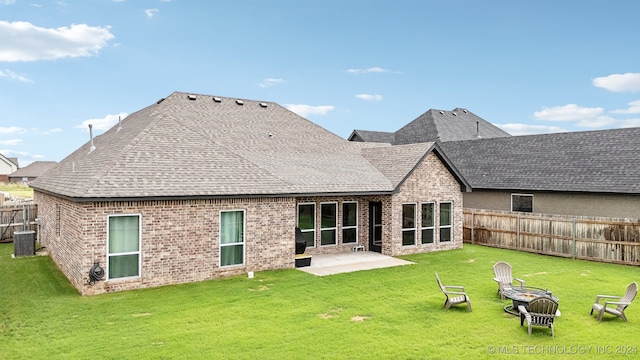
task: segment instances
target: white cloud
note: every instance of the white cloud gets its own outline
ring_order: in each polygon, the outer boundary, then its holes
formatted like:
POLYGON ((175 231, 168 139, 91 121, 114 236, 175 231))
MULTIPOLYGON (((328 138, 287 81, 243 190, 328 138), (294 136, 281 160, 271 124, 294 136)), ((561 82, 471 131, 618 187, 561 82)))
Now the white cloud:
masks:
POLYGON ((323 106, 315 106, 299 104, 285 104, 284 106, 289 110, 303 117, 311 115, 326 115, 330 111, 334 109, 334 106, 327 105, 323 106))
POLYGON ((577 126, 591 128, 598 128, 611 127, 620 121, 608 116, 599 116, 595 118, 588 118, 582 119, 577 122, 577 126))
POLYGON ((625 109, 620 109, 611 111, 610 113, 617 114, 640 114, 640 100, 636 100, 629 103, 629 108, 625 109))
POLYGON ((620 127, 623 128, 636 127, 640 127, 640 118, 632 118, 634 119, 629 119, 621 120, 620 123, 620 127))
POLYGON ((595 78, 592 82, 593 86, 603 88, 610 91, 617 92, 624 92, 626 91, 631 92, 640 91, 640 73, 626 73, 624 74, 613 74, 605 77, 601 77, 595 78))
POLYGON ((275 78, 269 78, 265 79, 260 83, 257 85, 263 88, 269 87, 284 82, 284 80, 283 79, 275 78))
POLYGON ((13 146, 18 144, 22 142, 24 140, 20 139, 10 139, 8 140, 0 140, 0 145, 5 146, 13 146))
POLYGON ((10 70, 0 70, 0 77, 5 77, 23 82, 30 83, 34 82, 33 81, 29 79, 10 70))
POLYGON ((59 128, 51 128, 53 129, 46 130, 42 132, 42 134, 47 135, 63 132, 63 129, 59 128))
POLYGON ((604 109, 599 107, 591 108, 581 107, 575 104, 568 104, 563 106, 549 107, 551 108, 543 107, 542 111, 534 112, 534 117, 538 120, 563 121, 570 121, 590 119, 595 119, 604 112, 604 109))
POLYGON ((93 56, 101 49, 106 46, 108 41, 115 37, 110 32, 108 27, 94 27, 84 24, 74 24, 69 27, 49 28, 38 27, 30 23, 21 21, 15 22, 0 21, 0 37, 3 43, 0 49, 0 62, 34 61, 41 60, 51 60, 70 57, 82 57, 93 56))
POLYGON ((14 126, 8 127, 4 127, 0 126, 0 134, 21 134, 26 132, 26 129, 14 126))
POLYGON ((370 67, 372 68, 362 69, 348 69, 347 72, 353 74, 373 73, 382 73, 390 71, 379 67, 370 67))
POLYGON ((90 119, 83 121, 81 125, 75 126, 78 128, 84 128, 88 131, 88 125, 91 124, 94 130, 100 130, 105 131, 109 129, 118 123, 119 118, 122 120, 129 114, 125 113, 121 113, 119 114, 110 114, 100 119, 90 119))
POLYGON ((9 5, 15 3, 15 0, 0 0, 0 4, 3 5, 9 5))
POLYGON ((383 99, 382 95, 376 94, 359 94, 355 95, 356 98, 367 101, 380 101, 383 99))
POLYGON ((495 124, 496 126, 510 134, 515 136, 520 135, 528 135, 541 134, 562 132, 566 132, 567 130, 555 126, 535 125, 510 123, 508 124, 495 124))
POLYGON ((159 12, 159 9, 155 9, 155 8, 153 9, 145 9, 145 14, 150 18, 154 16, 155 14, 159 12))

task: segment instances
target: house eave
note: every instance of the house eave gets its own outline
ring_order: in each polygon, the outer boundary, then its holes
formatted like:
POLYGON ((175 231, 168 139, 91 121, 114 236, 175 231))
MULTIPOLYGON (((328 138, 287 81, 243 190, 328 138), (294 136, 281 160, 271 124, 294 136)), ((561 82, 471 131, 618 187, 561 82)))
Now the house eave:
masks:
POLYGON ((75 197, 42 190, 40 189, 33 189, 39 192, 64 199, 68 201, 79 203, 102 202, 140 201, 171 201, 198 200, 238 199, 276 198, 289 198, 312 197, 335 197, 358 196, 369 196, 392 195, 396 191, 375 191, 353 192, 324 192, 302 193, 259 194, 245 194, 223 195, 195 195, 173 196, 142 196, 120 197, 75 197))

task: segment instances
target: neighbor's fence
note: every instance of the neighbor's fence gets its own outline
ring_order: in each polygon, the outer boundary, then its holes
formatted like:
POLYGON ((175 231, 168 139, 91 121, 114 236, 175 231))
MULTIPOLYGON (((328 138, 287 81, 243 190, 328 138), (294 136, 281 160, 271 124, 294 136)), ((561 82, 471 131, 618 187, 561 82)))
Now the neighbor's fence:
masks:
POLYGON ((34 204, 24 204, 20 205, 12 205, 0 206, 0 242, 9 242, 13 241, 14 232, 19 231, 25 231, 32 230, 37 232, 37 225, 36 221, 37 215, 37 206, 34 204))
POLYGON ((489 210, 464 209, 464 241, 469 243, 563 257, 632 265, 640 265, 640 219, 620 219, 520 213, 489 210))

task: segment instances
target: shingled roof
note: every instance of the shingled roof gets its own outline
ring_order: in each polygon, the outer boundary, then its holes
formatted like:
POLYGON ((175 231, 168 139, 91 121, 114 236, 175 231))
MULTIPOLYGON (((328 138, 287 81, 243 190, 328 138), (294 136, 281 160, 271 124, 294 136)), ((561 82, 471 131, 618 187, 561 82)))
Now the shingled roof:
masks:
POLYGON ((17 170, 8 176, 11 178, 18 177, 37 177, 42 175, 55 166, 58 163, 54 161, 36 161, 24 167, 17 170))
POLYGON ((362 130, 354 130, 349 137, 349 141, 380 142, 384 142, 396 145, 424 142, 441 142, 507 137, 511 135, 469 111, 460 107, 450 111, 430 109, 394 133, 362 130))
POLYGON ((93 140, 94 151, 89 142, 64 159, 51 171, 33 181, 30 186, 38 190, 80 200, 108 198, 270 196, 305 194, 353 194, 392 193, 402 180, 394 174, 400 166, 407 176, 421 158, 432 151, 441 152, 436 144, 421 144, 422 157, 397 156, 393 161, 394 167, 375 166, 367 159, 376 158, 376 151, 382 152, 388 144, 349 142, 275 103, 176 92, 152 105, 130 115, 123 120, 121 128, 117 125, 93 140))
POLYGON ((640 128, 621 129, 508 137, 502 138, 471 141, 450 142, 441 144, 445 152, 474 189, 587 192, 640 194, 640 167, 638 163, 640 155, 640 128))

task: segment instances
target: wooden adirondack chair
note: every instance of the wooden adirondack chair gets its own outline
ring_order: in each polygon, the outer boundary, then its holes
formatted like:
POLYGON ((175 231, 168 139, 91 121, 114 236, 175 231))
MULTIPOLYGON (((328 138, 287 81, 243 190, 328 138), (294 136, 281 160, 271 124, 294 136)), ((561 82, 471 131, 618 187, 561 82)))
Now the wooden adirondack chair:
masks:
POLYGON ((636 282, 632 282, 627 288, 625 295, 621 297, 617 296, 603 295, 597 295, 594 304, 592 305, 591 314, 593 314, 594 310, 597 311, 598 316, 597 318, 600 322, 605 312, 621 318, 625 323, 627 320, 624 310, 629 306, 636 296, 638 291, 638 285, 636 282), (601 299, 611 299, 606 301, 602 304, 599 304, 601 299))
POLYGON ((437 272, 435 273, 438 285, 446 297, 445 303, 444 305, 447 310, 451 305, 455 305, 465 303, 467 304, 468 310, 470 312, 472 312, 472 308, 470 300, 463 286, 447 286, 443 285, 439 277, 437 272))
POLYGON ((493 280, 498 283, 498 294, 500 294, 501 298, 506 299, 502 293, 505 288, 513 288, 513 282, 514 280, 520 283, 519 287, 523 287, 525 285, 525 281, 517 278, 513 278, 512 273, 512 268, 510 264, 506 262, 501 261, 496 263, 493 267, 494 271, 494 276, 493 280))
POLYGON ((518 309, 520 313, 521 327, 526 319, 528 326, 528 334, 531 335, 532 331, 532 326, 543 326, 551 328, 551 335, 555 337, 553 324, 555 319, 558 307, 558 302, 550 298, 542 296, 534 299, 529 302, 528 306, 520 305, 518 309))

